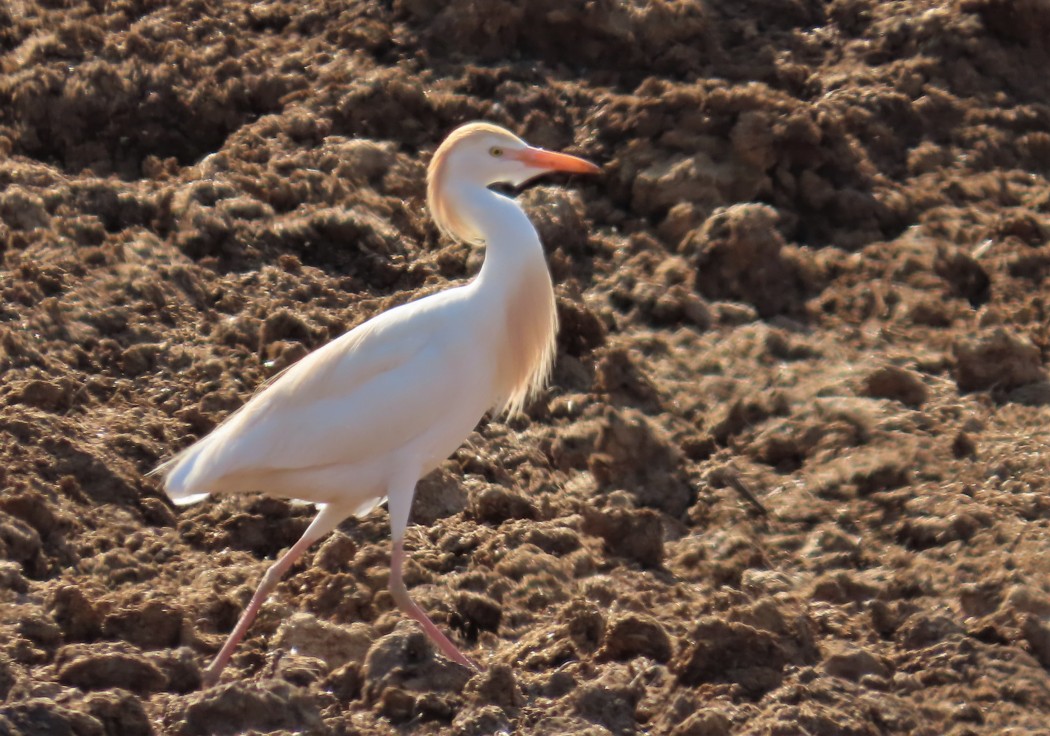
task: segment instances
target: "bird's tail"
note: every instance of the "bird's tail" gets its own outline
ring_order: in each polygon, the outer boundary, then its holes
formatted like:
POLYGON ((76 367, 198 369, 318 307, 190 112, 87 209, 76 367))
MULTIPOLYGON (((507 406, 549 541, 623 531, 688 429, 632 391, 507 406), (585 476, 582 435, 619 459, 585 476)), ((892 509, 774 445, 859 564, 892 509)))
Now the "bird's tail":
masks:
POLYGON ((198 502, 206 498, 210 493, 201 493, 191 489, 187 481, 201 452, 202 443, 198 442, 161 464, 146 475, 161 477, 163 487, 166 493, 175 505, 183 506, 198 502))

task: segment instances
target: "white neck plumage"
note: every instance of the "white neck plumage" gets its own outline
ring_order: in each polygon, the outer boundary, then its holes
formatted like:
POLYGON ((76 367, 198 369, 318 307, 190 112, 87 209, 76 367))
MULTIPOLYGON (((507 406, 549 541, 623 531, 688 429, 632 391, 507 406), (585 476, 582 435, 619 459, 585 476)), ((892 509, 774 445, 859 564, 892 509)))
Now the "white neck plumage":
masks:
POLYGON ((443 230, 461 240, 484 243, 486 251, 483 267, 474 282, 481 298, 493 298, 504 309, 505 317, 496 364, 496 384, 500 408, 511 414, 519 412, 527 400, 540 391, 548 378, 556 351, 557 316, 554 291, 538 234, 526 215, 514 200, 475 184, 462 183, 442 192, 440 197, 432 198, 435 219, 443 230))

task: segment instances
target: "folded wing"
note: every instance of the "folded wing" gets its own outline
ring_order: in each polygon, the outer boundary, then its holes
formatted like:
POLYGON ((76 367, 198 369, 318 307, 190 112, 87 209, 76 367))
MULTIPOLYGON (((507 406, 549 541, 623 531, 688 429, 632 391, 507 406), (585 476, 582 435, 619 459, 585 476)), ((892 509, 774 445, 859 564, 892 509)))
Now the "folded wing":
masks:
POLYGON ((334 465, 347 466, 394 453, 441 420, 471 378, 470 358, 459 338, 454 290, 387 311, 304 358, 253 398, 212 433, 157 469, 164 475, 166 492, 178 502, 189 503, 210 492, 244 489, 224 488, 239 476, 264 477, 268 471, 286 471, 334 465))

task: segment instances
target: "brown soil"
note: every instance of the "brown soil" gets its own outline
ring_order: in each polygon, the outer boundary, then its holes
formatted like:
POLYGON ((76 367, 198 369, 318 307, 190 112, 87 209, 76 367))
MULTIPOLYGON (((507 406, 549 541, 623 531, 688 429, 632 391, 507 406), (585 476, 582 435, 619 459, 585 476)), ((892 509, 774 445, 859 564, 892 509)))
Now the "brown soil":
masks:
POLYGON ((1043 0, 728 0, 724 2, 321 0, 10 0, 0 11, 0 731, 43 735, 227 734, 274 731, 343 734, 926 734, 1050 734, 1050 381, 1050 54, 1050 6, 1043 0), (452 127, 478 117, 507 125, 537 145, 570 150, 603 164, 604 178, 543 183, 522 195, 548 247, 563 327, 553 385, 522 419, 489 421, 419 490, 407 577, 417 599, 488 672, 474 677, 439 658, 386 592, 389 539, 385 510, 346 523, 294 568, 263 612, 218 688, 199 692, 200 668, 216 650, 269 562, 305 529, 311 509, 259 497, 219 498, 177 512, 144 472, 218 423, 282 366, 390 305, 471 276, 482 254, 441 238, 423 209, 427 157, 452 127))

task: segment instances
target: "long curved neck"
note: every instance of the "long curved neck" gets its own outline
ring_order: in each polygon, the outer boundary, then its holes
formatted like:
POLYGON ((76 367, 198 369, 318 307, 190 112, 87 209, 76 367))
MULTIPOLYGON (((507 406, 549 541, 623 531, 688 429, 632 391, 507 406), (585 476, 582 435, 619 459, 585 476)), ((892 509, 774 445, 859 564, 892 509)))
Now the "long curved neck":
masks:
POLYGON ((484 308, 502 310, 503 319, 496 323, 498 348, 495 357, 495 390, 500 407, 514 413, 520 411, 527 399, 541 389, 550 373, 556 348, 557 317, 554 291, 538 234, 522 209, 509 198, 477 185, 462 184, 448 193, 447 204, 453 217, 444 226, 459 225, 452 233, 464 239, 483 242, 486 249, 484 263, 473 285, 485 303, 484 308))
POLYGON ((466 241, 483 244, 486 249, 485 261, 477 279, 484 283, 505 282, 524 276, 523 269, 540 267, 546 272, 546 264, 538 233, 522 209, 510 198, 475 184, 460 184, 447 192, 447 206, 451 213, 449 228, 454 236, 466 241))

